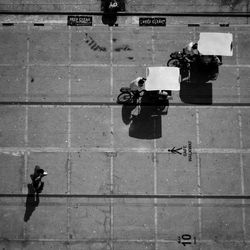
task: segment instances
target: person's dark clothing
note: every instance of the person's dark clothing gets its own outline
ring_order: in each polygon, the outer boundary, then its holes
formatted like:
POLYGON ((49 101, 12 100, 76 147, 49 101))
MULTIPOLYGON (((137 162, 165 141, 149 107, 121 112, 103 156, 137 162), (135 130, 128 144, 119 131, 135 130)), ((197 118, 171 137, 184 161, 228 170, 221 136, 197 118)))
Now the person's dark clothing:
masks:
POLYGON ((41 181, 43 177, 47 175, 47 173, 42 169, 38 166, 36 166, 34 172, 34 173, 32 176, 31 174, 32 184, 34 188, 37 192, 42 191, 44 184, 45 183, 41 181))

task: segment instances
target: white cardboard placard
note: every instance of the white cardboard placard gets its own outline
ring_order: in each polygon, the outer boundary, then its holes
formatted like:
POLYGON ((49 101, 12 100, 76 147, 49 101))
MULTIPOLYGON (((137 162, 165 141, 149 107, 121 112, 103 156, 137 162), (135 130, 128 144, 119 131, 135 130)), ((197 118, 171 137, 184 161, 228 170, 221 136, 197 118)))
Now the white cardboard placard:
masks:
POLYGON ((198 42, 198 49, 201 54, 206 55, 215 55, 228 56, 232 56, 233 54, 232 44, 233 40, 233 36, 231 33, 227 33, 204 32, 200 33, 200 38, 198 42))
POLYGON ((179 68, 175 67, 148 67, 147 70, 147 79, 145 83, 145 90, 149 91, 160 90, 170 90, 179 91, 180 89, 180 72, 179 68))

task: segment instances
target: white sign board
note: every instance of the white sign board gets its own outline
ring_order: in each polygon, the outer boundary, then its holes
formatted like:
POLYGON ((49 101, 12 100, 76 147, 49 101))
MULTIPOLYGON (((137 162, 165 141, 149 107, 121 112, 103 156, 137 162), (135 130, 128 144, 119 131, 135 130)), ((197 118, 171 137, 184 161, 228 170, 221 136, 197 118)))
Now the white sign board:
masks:
POLYGON ((203 33, 200 33, 200 38, 198 42, 198 49, 201 54, 206 55, 215 55, 228 56, 232 56, 233 54, 232 44, 233 40, 233 35, 230 33, 214 33, 207 32, 203 33))
POLYGON ((145 90, 149 91, 162 90, 170 90, 179 91, 180 89, 180 72, 179 68, 175 67, 148 67, 147 70, 147 79, 145 83, 145 90))

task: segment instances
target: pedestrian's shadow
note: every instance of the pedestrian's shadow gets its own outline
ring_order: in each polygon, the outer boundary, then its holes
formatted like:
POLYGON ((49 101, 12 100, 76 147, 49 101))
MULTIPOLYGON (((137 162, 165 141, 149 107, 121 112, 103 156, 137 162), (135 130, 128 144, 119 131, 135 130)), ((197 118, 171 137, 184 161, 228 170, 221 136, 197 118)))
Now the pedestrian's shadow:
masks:
POLYGON ((36 208, 39 204, 39 194, 35 192, 34 188, 31 183, 27 185, 28 189, 28 193, 26 199, 26 209, 24 217, 24 221, 27 222, 30 218, 32 214, 36 208))

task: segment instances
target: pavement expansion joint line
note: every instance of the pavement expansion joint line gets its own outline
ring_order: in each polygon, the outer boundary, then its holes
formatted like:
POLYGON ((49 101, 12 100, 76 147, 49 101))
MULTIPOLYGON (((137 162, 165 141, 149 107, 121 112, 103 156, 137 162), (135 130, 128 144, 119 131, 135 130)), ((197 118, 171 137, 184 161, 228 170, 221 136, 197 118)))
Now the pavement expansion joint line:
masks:
MULTIPOLYGON (((14 64, 0 63, 0 66, 3 67, 17 66, 32 67, 37 66, 46 67, 69 67, 67 66, 76 67, 110 67, 110 64, 97 64, 79 63, 61 64, 42 63, 38 63, 20 64, 14 64)), ((112 64, 113 67, 125 67, 132 68, 136 66, 147 67, 151 65, 149 64, 143 64, 139 65, 131 64, 112 64)), ((220 67, 242 68, 246 67, 246 68, 250 67, 250 65, 248 64, 224 64, 220 67)), ((161 65, 160 63, 159 66, 161 65)))
MULTIPOLYGON (((67 16, 72 15, 83 15, 84 13, 66 13, 64 15, 60 15, 56 13, 52 16, 40 13, 27 13, 26 16, 24 12, 22 16, 9 13, 4 13, 6 14, 0 12, 0 23, 4 26, 13 26, 23 24, 32 24, 35 26, 58 25, 68 25, 67 16)), ((180 24, 174 23, 168 23, 162 28, 167 27, 190 27, 194 26, 207 27, 216 27, 220 28, 239 27, 239 26, 244 27, 249 27, 250 24, 244 23, 240 24, 236 23, 223 23, 223 20, 216 23, 212 22, 188 23, 178 23, 180 24)), ((131 20, 132 15, 133 16, 138 18, 143 15, 143 13, 135 13, 131 15, 127 12, 127 16, 122 14, 121 18, 127 18, 128 21, 120 23, 118 18, 118 27, 139 27, 139 18, 137 22, 131 20)), ((88 28, 91 27, 103 27, 107 26, 101 22, 99 18, 95 18, 95 15, 95 14, 102 15, 103 13, 85 13, 85 16, 86 15, 94 17, 93 20, 92 25, 88 26, 83 26, 88 28)), ((154 17, 159 16, 167 16, 167 13, 163 14, 164 13, 152 13, 154 17)), ((148 13, 145 13, 144 17, 148 15, 148 13)), ((250 15, 248 12, 246 15, 250 15)), ((119 12, 118 17, 119 19, 119 12)))
MULTIPOLYGON (((31 147, 0 147, 0 153, 11 154, 15 155, 17 156, 25 153, 26 152, 65 152, 65 153, 70 152, 74 153, 75 152, 95 152, 118 153, 128 152, 147 153, 162 153, 170 154, 172 153, 168 151, 170 149, 168 148, 131 148, 133 147, 127 148, 110 148, 94 147, 90 148, 78 147, 72 147, 68 148, 68 147, 63 148, 55 147, 45 147, 41 148, 31 147)), ((193 154, 213 154, 217 153, 224 154, 249 154, 250 152, 250 148, 241 148, 243 149, 235 148, 193 148, 192 151, 193 154)))
MULTIPOLYGON (((208 194, 210 195, 188 194, 156 194, 158 195, 152 194, 40 194, 40 197, 49 198, 54 198, 52 199, 59 198, 72 198, 80 199, 78 198, 97 199, 143 199, 148 199, 153 200, 157 198, 158 199, 178 199, 191 200, 189 199, 195 200, 199 199, 208 200, 212 200, 210 199, 217 200, 250 200, 250 195, 231 195, 227 194, 215 195, 208 194)), ((28 194, 16 193, 0 193, 0 198, 11 198, 16 197, 14 198, 26 197, 27 195, 28 194)), ((245 206, 242 203, 241 206, 245 206)))
MULTIPOLYGON (((68 101, 62 102, 40 102, 20 101, 22 102, 16 101, 6 101, 4 102, 0 102, 0 106, 6 106, 13 107, 13 108, 17 106, 21 107, 22 106, 27 107, 27 106, 31 107, 52 108, 59 107, 63 107, 67 108, 70 106, 76 108, 100 108, 113 106, 111 107, 116 108, 121 108, 121 105, 116 103, 117 102, 66 102, 68 101)), ((232 103, 213 103, 212 105, 208 104, 198 104, 194 105, 192 104, 180 103, 182 102, 176 103, 173 102, 169 104, 169 107, 174 108, 188 108, 192 109, 197 108, 201 109, 203 108, 208 109, 229 108, 248 108, 250 107, 250 103, 238 103, 240 102, 232 103)), ((147 106, 152 106, 152 104, 148 105, 144 105, 147 106)))
MULTIPOLYGON (((105 243, 107 242, 107 238, 90 238, 82 239, 84 238, 75 239, 71 239, 67 240, 58 238, 49 238, 51 239, 45 238, 33 238, 28 240, 30 241, 28 242, 52 242, 65 243, 66 241, 70 243, 78 243, 78 242, 82 243, 89 242, 101 243, 105 243)), ((156 241, 153 239, 121 239, 117 238, 116 240, 115 238, 115 242, 126 243, 153 243, 156 241)), ((221 238, 220 243, 224 244, 233 243, 242 243, 242 241, 237 239, 229 240, 222 239, 221 238)), ((176 243, 176 239, 158 239, 159 244, 160 243, 176 243)), ((8 241, 15 242, 27 242, 27 239, 8 238, 8 241)), ((200 242, 199 243, 212 243, 215 241, 213 240, 207 239, 203 239, 198 241, 200 242)), ((248 244, 250 243, 250 240, 245 240, 244 242, 248 244)))

